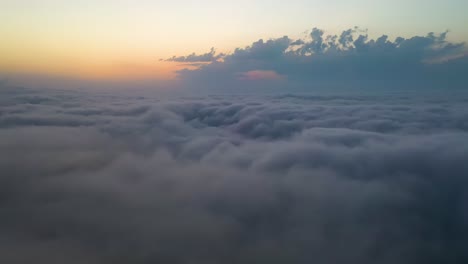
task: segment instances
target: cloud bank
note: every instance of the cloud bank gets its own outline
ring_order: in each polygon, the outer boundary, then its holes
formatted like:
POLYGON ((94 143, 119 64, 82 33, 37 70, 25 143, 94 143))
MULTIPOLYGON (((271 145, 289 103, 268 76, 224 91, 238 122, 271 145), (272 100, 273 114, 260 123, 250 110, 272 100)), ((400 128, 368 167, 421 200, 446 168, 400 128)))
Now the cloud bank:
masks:
MULTIPOLYGON (((416 36, 408 38, 398 37, 392 41, 385 34, 375 39, 370 38, 365 30, 356 27, 335 35, 326 35, 324 31, 314 27, 307 38, 294 40, 286 36, 267 40, 259 40, 244 48, 237 48, 230 54, 220 54, 216 55, 213 48, 210 53, 199 55, 193 55, 178 57, 174 57, 168 60, 184 62, 202 61, 209 62, 194 69, 185 69, 178 72, 179 78, 190 86, 214 88, 221 86, 236 89, 245 85, 249 86, 248 78, 238 78, 250 72, 259 71, 271 72, 279 76, 285 76, 288 80, 287 84, 288 88, 294 87, 304 89, 327 87, 334 87, 349 88, 349 86, 369 88, 388 87, 417 88, 444 88, 449 87, 466 88, 467 78, 465 73, 468 69, 468 53, 465 43, 454 43, 447 40, 448 31, 439 34, 431 33, 424 36, 416 36)), ((285 82, 278 82, 277 87, 285 87, 285 82)), ((259 87, 258 82, 251 87, 259 87)), ((270 88, 272 83, 267 83, 270 88)))
MULTIPOLYGON (((468 241, 468 95, 447 93, 430 95, 398 93, 387 95, 308 95, 290 94, 263 96, 223 95, 166 98, 128 93, 17 89, 1 88, 0 102, 0 262, 9 263, 360 263, 466 263, 468 259, 466 248, 468 241)), ((240 56, 269 58, 277 52, 264 52, 266 45, 273 50, 283 50, 290 40, 264 42, 253 48, 237 52, 240 56)), ((303 49, 324 49, 321 43, 303 49)), ((341 42, 350 43, 346 35, 341 42)))

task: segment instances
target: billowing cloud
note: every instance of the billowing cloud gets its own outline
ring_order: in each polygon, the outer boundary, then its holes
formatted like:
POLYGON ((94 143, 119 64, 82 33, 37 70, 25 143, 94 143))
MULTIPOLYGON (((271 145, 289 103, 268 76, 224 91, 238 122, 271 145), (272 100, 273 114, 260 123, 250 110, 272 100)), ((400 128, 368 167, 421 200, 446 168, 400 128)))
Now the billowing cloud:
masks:
POLYGON ((209 52, 202 54, 198 55, 194 53, 191 54, 186 56, 174 56, 168 59, 165 60, 168 61, 177 62, 192 63, 203 63, 216 61, 220 58, 224 56, 224 54, 220 53, 221 54, 216 54, 215 48, 211 48, 209 52))
POLYGON ((435 87, 441 88, 448 87, 466 87, 467 76, 461 73, 468 70, 468 55, 465 43, 453 43, 447 40, 448 31, 440 34, 430 33, 425 36, 416 36, 408 38, 398 37, 392 41, 385 34, 375 39, 370 39, 366 31, 356 27, 345 31, 338 35, 328 35, 322 30, 314 28, 306 39, 293 40, 286 36, 276 39, 260 40, 247 47, 235 49, 231 54, 221 55, 219 60, 214 60, 195 69, 186 69, 179 72, 179 78, 191 86, 204 87, 229 86, 233 89, 238 89, 246 83, 240 83, 236 75, 240 72, 274 72, 288 79, 288 88, 305 87, 337 86, 342 88, 349 86, 362 88, 366 87, 392 86, 408 88, 435 87))
MULTIPOLYGON (((104 92, 15 89, 0 89, 0 263, 360 263, 467 263, 468 223, 468 103, 467 93, 414 94, 410 93, 334 95, 330 94, 236 95, 193 96, 165 98, 150 94, 104 92)), ((262 60, 276 56, 285 45, 274 42, 257 44, 270 51, 238 51, 255 53, 262 60)))

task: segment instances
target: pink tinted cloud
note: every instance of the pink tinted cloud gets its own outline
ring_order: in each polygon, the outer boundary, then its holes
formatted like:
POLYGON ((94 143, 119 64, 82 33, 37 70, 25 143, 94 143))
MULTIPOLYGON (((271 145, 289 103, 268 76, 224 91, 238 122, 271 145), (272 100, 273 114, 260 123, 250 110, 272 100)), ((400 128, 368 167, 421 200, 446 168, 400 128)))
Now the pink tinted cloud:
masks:
POLYGON ((253 70, 251 71, 243 72, 239 74, 239 79, 242 80, 280 80, 285 79, 285 75, 281 75, 274 71, 270 70, 253 70))

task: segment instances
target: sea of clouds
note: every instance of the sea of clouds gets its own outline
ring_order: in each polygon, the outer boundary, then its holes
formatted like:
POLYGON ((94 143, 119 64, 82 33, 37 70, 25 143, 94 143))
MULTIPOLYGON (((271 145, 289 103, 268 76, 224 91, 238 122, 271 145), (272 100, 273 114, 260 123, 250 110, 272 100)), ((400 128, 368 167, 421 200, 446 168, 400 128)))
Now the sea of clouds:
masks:
POLYGON ((0 263, 174 263, 178 264, 305 263, 468 263, 468 95, 443 93, 427 95, 406 93, 332 95, 328 94, 230 95, 159 97, 155 95, 81 90, 58 90, 11 88, 4 86, 0 92, 0 263))

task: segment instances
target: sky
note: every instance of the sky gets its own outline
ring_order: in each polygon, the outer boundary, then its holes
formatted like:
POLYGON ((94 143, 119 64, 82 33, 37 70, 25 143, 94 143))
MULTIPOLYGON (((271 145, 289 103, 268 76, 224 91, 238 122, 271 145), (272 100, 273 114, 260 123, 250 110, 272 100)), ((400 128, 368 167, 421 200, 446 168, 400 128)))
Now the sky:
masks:
POLYGON ((449 40, 459 42, 468 41, 467 19, 465 12, 468 8, 468 2, 461 0, 438 1, 434 0, 417 0, 413 1, 353 0, 308 1, 304 0, 278 1, 246 0, 235 1, 185 0, 163 1, 103 1, 14 0, 0 0, 0 10, 2 43, 0 47, 0 74, 7 76, 39 76, 51 78, 65 77, 83 80, 107 80, 140 79, 165 80, 177 78, 176 71, 187 66, 161 60, 175 56, 208 52, 212 46, 219 52, 228 53, 239 47, 244 47, 260 39, 278 38, 286 35, 293 39, 304 37, 312 28, 317 27, 331 34, 338 34, 342 31, 357 26, 368 31, 369 37, 377 37, 385 33, 389 38, 419 36, 432 32, 443 32, 450 29, 449 40))

